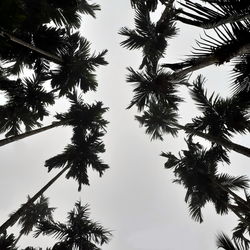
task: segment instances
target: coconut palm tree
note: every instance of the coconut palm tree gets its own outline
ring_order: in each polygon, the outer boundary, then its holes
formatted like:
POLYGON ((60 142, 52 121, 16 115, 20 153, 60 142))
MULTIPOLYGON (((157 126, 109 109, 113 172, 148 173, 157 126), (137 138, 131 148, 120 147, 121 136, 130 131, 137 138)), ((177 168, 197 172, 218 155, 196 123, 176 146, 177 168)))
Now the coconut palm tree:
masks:
POLYGON ((168 5, 170 11, 161 18, 158 23, 153 23, 150 19, 150 11, 154 10, 157 5, 157 2, 153 0, 154 1, 131 1, 131 2, 135 8, 135 29, 130 29, 125 27, 120 30, 119 34, 124 36, 127 38, 120 44, 124 47, 130 49, 141 49, 143 54, 143 59, 141 64, 140 69, 150 64, 155 65, 159 59, 163 57, 165 51, 168 44, 166 39, 169 39, 176 35, 177 31, 173 18, 175 13, 171 12, 172 1, 170 1, 168 5))
POLYGON ((144 111, 142 115, 138 115, 135 117, 141 125, 146 127, 146 133, 152 135, 152 139, 159 139, 163 140, 163 135, 169 133, 174 136, 176 136, 179 130, 185 131, 187 134, 199 137, 209 141, 213 144, 217 144, 224 147, 225 149, 232 150, 248 157, 250 157, 250 149, 244 146, 235 143, 228 139, 222 137, 207 133, 202 132, 197 129, 192 127, 191 124, 184 125, 178 124, 178 114, 175 108, 169 107, 166 103, 156 102, 154 101, 149 103, 146 111, 144 111))
MULTIPOLYGON (((172 1, 163 1, 165 5, 165 9, 156 24, 163 25, 168 32, 160 32, 156 31, 155 37, 163 35, 165 42, 159 44, 155 42, 156 40, 149 39, 150 34, 154 34, 153 29, 155 27, 150 18, 150 12, 155 10, 148 5, 149 1, 132 1, 132 7, 135 8, 135 29, 131 29, 123 28, 120 33, 128 38, 120 44, 129 49, 143 49, 143 54, 142 65, 148 67, 151 65, 160 66, 159 59, 164 58, 164 52, 167 46, 167 39, 176 34, 176 29, 168 29, 175 26, 175 22, 180 20, 192 25, 195 23, 203 27, 211 25, 214 26, 221 26, 216 29, 217 39, 207 34, 197 42, 197 47, 188 58, 177 63, 165 63, 161 66, 171 68, 171 75, 165 83, 166 86, 171 79, 173 81, 179 78, 187 75, 195 71, 211 65, 220 65, 233 59, 239 57, 245 57, 248 53, 250 49, 249 36, 249 3, 241 0, 239 5, 238 1, 227 1, 227 3, 219 1, 213 1, 211 9, 205 7, 198 3, 194 3, 187 0, 181 6, 185 8, 175 8, 172 1), (157 55, 158 48, 161 50, 156 59, 149 56, 152 52, 157 55), (146 50, 144 46, 151 47, 150 51, 146 50), (227 22, 229 26, 222 25, 227 22), (191 9, 194 13, 188 13, 191 9)), ((155 8, 158 5, 154 4, 155 8)))
POLYGON ((207 1, 209 7, 202 5, 203 1, 198 2, 194 3, 188 0, 185 0, 185 2, 180 4, 182 8, 178 8, 177 11, 178 12, 177 19, 178 20, 184 23, 206 29, 216 28, 216 27, 230 23, 233 23, 249 19, 250 17, 249 10, 250 12, 250 5, 248 1, 215 1, 211 2, 207 1))
MULTIPOLYGON (((45 220, 51 220, 53 219, 52 214, 55 209, 56 208, 50 207, 49 208, 49 203, 48 201, 49 199, 42 195, 41 195, 37 202, 35 203, 30 204, 30 206, 26 208, 24 214, 21 215, 18 221, 17 221, 20 226, 21 224, 21 229, 19 235, 16 240, 15 244, 19 241, 23 234, 24 235, 28 235, 39 222, 45 220)), ((11 217, 15 212, 9 215, 11 217)), ((28 195, 28 200, 30 200, 30 198, 28 195)), ((24 205, 23 203, 22 206, 24 205)))
POLYGON ((36 4, 32 1, 27 1, 21 0, 18 1, 14 0, 10 2, 4 0, 1 3, 1 13, 0 26, 8 30, 21 29, 30 31, 41 25, 41 24, 53 22, 56 26, 71 26, 75 28, 80 28, 80 14, 87 14, 95 17, 95 11, 100 10, 100 6, 94 3, 90 3, 86 0, 74 1, 64 1, 52 0, 48 1, 42 0, 36 4), (10 17, 10 23, 5 21, 7 17, 10 17))
POLYGON ((218 174, 217 166, 220 161, 225 161, 229 164, 229 159, 225 153, 220 147, 216 146, 211 147, 209 150, 204 150, 202 146, 198 143, 194 143, 190 137, 187 142, 188 150, 183 150, 179 157, 179 158, 170 153, 162 153, 161 155, 169 160, 165 164, 165 168, 169 169, 173 169, 176 178, 174 181, 175 183, 182 184, 187 191, 186 192, 185 200, 188 204, 191 217, 198 222, 202 222, 203 220, 201 209, 209 202, 213 203, 218 214, 226 214, 230 208, 238 217, 237 208, 233 206, 233 202, 240 203, 244 208, 249 210, 250 208, 249 204, 234 192, 234 190, 244 189, 249 186, 247 176, 232 177, 227 174, 218 174))
POLYGON ((73 93, 68 93, 67 96, 68 100, 71 102, 71 106, 67 112, 59 114, 54 115, 57 120, 50 125, 46 126, 13 136, 0 140, 0 146, 3 146, 7 144, 39 133, 60 126, 72 126, 73 128, 78 127, 82 127, 80 128, 87 129, 93 127, 98 127, 105 128, 108 122, 101 116, 109 109, 103 107, 102 102, 97 102, 91 105, 84 102, 81 95, 78 95, 76 91, 71 92, 73 93))
POLYGON ((214 93, 208 98, 206 91, 204 88, 205 77, 204 79, 200 74, 193 84, 193 88, 190 90, 191 96, 202 113, 202 115, 193 119, 191 123, 187 125, 187 126, 199 131, 203 131, 208 133, 208 134, 227 139, 231 137, 234 134, 244 134, 250 131, 250 123, 249 114, 250 103, 246 102, 242 102, 242 99, 240 95, 234 95, 230 98, 222 98, 217 95, 216 97, 214 93))
MULTIPOLYGON (((23 61, 30 65, 32 57, 37 53, 41 56, 58 63, 62 63, 62 59, 54 53, 57 50, 50 50, 58 39, 54 40, 52 38, 52 44, 49 44, 51 40, 48 33, 44 36, 37 37, 37 34, 45 35, 43 31, 47 30, 47 24, 53 22, 56 28, 49 28, 51 34, 55 38, 56 31, 63 31, 62 26, 77 28, 79 28, 81 20, 80 14, 87 14, 95 17, 95 11, 100 10, 100 5, 89 3, 85 0, 77 1, 70 1, 64 2, 55 0, 47 1, 43 0, 35 4, 31 1, 13 1, 9 2, 5 0, 1 2, 0 15, 1 13, 0 24, 1 48, 4 55, 7 55, 7 60, 9 55, 5 52, 15 50, 15 48, 19 48, 20 52, 16 51, 17 55, 13 57, 19 60, 23 61), (11 22, 5 22, 6 18, 11 18, 11 22), (26 50, 26 56, 29 60, 25 60, 24 53, 26 50), (46 40, 46 46, 38 46, 43 44, 46 40), (40 37, 43 42, 38 42, 40 37)), ((15 54, 11 53, 12 57, 15 54)))
POLYGON ((72 91, 75 87, 79 86, 84 93, 90 90, 96 90, 97 85, 96 76, 94 73, 96 68, 101 65, 106 65, 107 63, 104 58, 104 56, 107 52, 107 50, 102 51, 98 54, 91 54, 90 49, 90 43, 88 40, 81 36, 79 32, 76 32, 72 34, 68 30, 68 36, 67 38, 68 44, 60 54, 63 60, 63 62, 50 72, 51 85, 53 89, 59 89, 59 96, 66 95, 70 91, 72 91))
POLYGON ((53 93, 46 91, 42 86, 45 76, 41 74, 33 76, 32 78, 24 78, 23 82, 19 79, 15 80, 17 81, 9 80, 2 76, 0 80, 0 90, 4 91, 7 98, 6 104, 0 106, 0 132, 8 131, 5 136, 18 135, 21 131, 21 125, 25 126, 26 131, 30 131, 33 127, 37 126, 41 126, 40 122, 43 118, 49 114, 45 107, 54 104, 54 97, 53 93))
POLYGON ((109 242, 111 236, 111 232, 100 225, 100 224, 89 219, 89 205, 82 205, 80 201, 75 203, 75 207, 68 213, 67 222, 66 224, 60 222, 48 221, 43 221, 38 225, 35 236, 39 236, 40 234, 47 235, 51 235, 56 238, 58 242, 52 249, 61 249, 94 250, 100 250, 99 246, 109 242))
POLYGON ((101 139, 104 134, 102 125, 96 126, 98 125, 88 128, 79 126, 73 129, 74 131, 72 138, 72 143, 66 146, 63 153, 57 155, 49 159, 45 163, 45 167, 47 167, 49 171, 56 168, 61 168, 63 169, 32 197, 6 221, 0 226, 0 233, 4 232, 7 228, 11 226, 24 214, 26 209, 33 203, 61 176, 67 171, 66 178, 71 178, 75 179, 78 183, 78 191, 82 190, 81 189, 82 185, 89 185, 89 181, 87 171, 89 167, 98 172, 101 177, 106 169, 109 168, 107 164, 103 163, 98 154, 105 152, 105 147, 101 139))

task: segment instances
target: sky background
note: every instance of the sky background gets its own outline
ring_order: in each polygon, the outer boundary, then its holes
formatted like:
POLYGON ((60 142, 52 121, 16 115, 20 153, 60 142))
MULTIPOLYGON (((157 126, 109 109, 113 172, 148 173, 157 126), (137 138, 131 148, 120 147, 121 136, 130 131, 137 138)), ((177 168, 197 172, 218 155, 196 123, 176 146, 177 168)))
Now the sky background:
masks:
MULTIPOLYGON (((97 93, 88 94, 84 99, 88 101, 103 101, 105 105, 110 108, 105 117, 110 122, 104 139, 106 146, 106 152, 102 157, 110 167, 101 178, 89 168, 90 186, 84 186, 81 192, 77 192, 77 183, 73 180, 68 180, 62 177, 44 194, 50 198, 50 206, 57 207, 53 218, 62 222, 66 220, 67 212, 73 208, 75 202, 79 200, 90 205, 92 219, 99 222, 105 227, 113 230, 113 238, 108 245, 103 246, 102 250, 179 250, 184 249, 191 250, 207 250, 216 249, 215 242, 216 234, 222 230, 230 235, 230 231, 236 224, 236 219, 234 215, 221 216, 216 215, 212 206, 207 206, 204 210, 204 223, 200 224, 193 221, 188 214, 188 208, 184 201, 185 192, 182 187, 172 183, 173 177, 172 172, 164 169, 164 159, 159 156, 162 151, 166 152, 170 151, 176 154, 185 147, 182 132, 176 139, 166 135, 163 141, 150 141, 150 137, 145 135, 144 131, 134 119, 137 109, 125 110, 133 95, 131 86, 126 83, 126 67, 131 66, 137 69, 141 61, 141 54, 137 51, 131 51, 121 48, 119 44, 123 38, 117 34, 122 26, 133 27, 133 12, 130 6, 130 1, 107 0, 100 3, 103 11, 97 13, 97 19, 84 16, 81 31, 92 43, 92 51, 110 50, 106 58, 110 65, 98 69, 99 87, 97 93)), ((0 208, 0 223, 5 221, 9 213, 15 210, 26 201, 26 196, 34 194, 58 172, 54 171, 48 174, 44 165, 45 160, 61 152, 70 141, 71 129, 65 127, 54 129, 15 143, 10 144, 0 148, 1 165, 0 184, 1 203, 0 208)), ((191 48, 202 32, 181 24, 179 35, 171 41, 165 59, 161 62, 173 62, 178 61, 190 53, 191 48)), ((209 93, 216 92, 225 97, 229 94, 230 80, 228 73, 229 67, 218 68, 210 67, 197 73, 204 73, 208 77, 206 85, 209 93)), ((221 171, 237 175, 245 174, 249 176, 250 170, 247 158, 231 152, 231 166, 220 166, 221 171)), ((186 102, 181 107, 181 123, 188 122, 198 111, 190 100, 187 92, 184 88, 180 90, 180 95, 186 98, 186 102)), ((23 247, 28 246, 40 247, 52 246, 54 241, 49 237, 40 237, 36 239, 23 236, 18 244, 23 247)), ((63 100, 51 109, 51 114, 67 110, 68 104, 63 100)), ((250 147, 249 141, 246 137, 234 137, 234 141, 250 147)), ((18 232, 17 228, 13 227, 9 232, 18 232)), ((50 123, 52 119, 47 119, 46 124, 50 123)), ((195 77, 193 73, 191 80, 195 77)))

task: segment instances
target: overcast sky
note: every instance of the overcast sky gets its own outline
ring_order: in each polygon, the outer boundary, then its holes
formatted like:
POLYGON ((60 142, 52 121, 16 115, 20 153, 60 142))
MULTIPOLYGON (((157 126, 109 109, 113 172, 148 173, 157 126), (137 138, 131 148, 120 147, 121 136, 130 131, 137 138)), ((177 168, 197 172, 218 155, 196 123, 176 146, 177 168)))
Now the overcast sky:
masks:
MULTIPOLYGON (((90 185, 83 188, 81 192, 77 192, 77 182, 62 177, 44 194, 50 198, 50 206, 57 207, 54 216, 55 220, 64 222, 68 211, 72 209, 77 200, 90 204, 92 218, 113 231, 113 237, 111 242, 103 247, 103 250, 179 250, 183 249, 192 250, 208 250, 215 249, 215 235, 222 230, 230 235, 230 230, 237 224, 234 215, 222 216, 216 215, 212 207, 204 208, 204 224, 198 224, 189 217, 187 206, 184 201, 184 191, 182 187, 172 183, 173 176, 171 172, 164 169, 164 159, 158 155, 163 151, 176 153, 185 147, 182 132, 178 138, 165 137, 164 142, 152 141, 134 119, 135 109, 125 110, 132 97, 132 88, 125 80, 127 72, 125 67, 130 66, 137 68, 141 60, 140 52, 123 49, 118 44, 123 40, 117 33, 121 27, 126 26, 133 27, 133 13, 131 9, 129 0, 111 0, 101 2, 102 11, 98 13, 96 20, 84 17, 81 31, 92 43, 93 50, 100 51, 104 49, 109 49, 107 59, 109 65, 98 70, 99 87, 97 92, 85 98, 90 101, 100 100, 110 109, 106 116, 110 123, 105 137, 106 151, 103 158, 110 168, 101 178, 89 169, 90 185)), ((42 134, 5 146, 0 149, 1 165, 0 184, 1 204, 0 208, 1 218, 0 222, 4 222, 8 215, 26 200, 27 194, 32 195, 57 173, 54 171, 48 174, 44 165, 45 160, 61 152, 70 141, 71 133, 71 128, 56 128, 42 134)), ((167 52, 165 62, 178 60, 190 53, 191 47, 200 36, 196 29, 192 29, 183 25, 178 37, 173 40, 167 52)), ((210 93, 214 91, 218 92, 225 96, 229 94, 229 85, 228 68, 219 68, 211 67, 198 73, 205 73, 208 78, 207 85, 210 93)), ((232 166, 221 166, 220 170, 235 174, 245 174, 249 176, 250 170, 246 157, 231 152, 232 166)), ((54 241, 48 237, 40 237, 36 239, 24 236, 19 242, 19 246, 52 246, 54 241)), ((179 94, 187 98, 187 102, 181 107, 182 123, 188 121, 197 111, 184 90, 179 94)), ((50 111, 64 112, 68 106, 62 100, 50 111)), ((236 142, 250 146, 245 136, 233 139, 236 142)), ((18 232, 14 227, 12 232, 18 232)))

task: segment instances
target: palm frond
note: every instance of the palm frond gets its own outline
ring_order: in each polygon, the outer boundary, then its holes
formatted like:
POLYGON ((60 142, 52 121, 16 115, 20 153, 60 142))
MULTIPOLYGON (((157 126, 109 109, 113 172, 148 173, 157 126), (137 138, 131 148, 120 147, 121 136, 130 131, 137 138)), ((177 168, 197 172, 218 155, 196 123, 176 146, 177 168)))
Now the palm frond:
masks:
POLYGON ((110 167, 106 164, 104 164, 98 155, 105 152, 105 147, 103 143, 100 138, 105 134, 99 131, 95 128, 91 131, 85 131, 76 127, 72 139, 72 143, 66 146, 63 153, 57 155, 45 161, 45 167, 48 167, 48 171, 50 171, 54 168, 60 168, 66 166, 68 167, 68 171, 65 178, 71 178, 75 179, 78 183, 78 191, 80 191, 82 185, 89 185, 89 181, 87 172, 87 168, 91 167, 98 172, 101 177, 106 169, 110 167))
POLYGON ((240 1, 236 0, 230 1, 214 1, 212 2, 208 1, 209 7, 207 7, 198 3, 193 2, 186 0, 185 3, 180 3, 183 8, 177 9, 181 15, 178 15, 177 18, 180 21, 187 24, 207 29, 211 28, 215 28, 219 26, 224 24, 236 22, 249 19, 250 17, 249 12, 250 8, 250 4, 246 0, 240 1))
POLYGON ((59 94, 60 96, 65 95, 70 91, 72 91, 75 87, 79 86, 84 93, 90 90, 96 90, 97 84, 96 76, 94 72, 97 67, 101 65, 106 65, 107 63, 104 58, 107 51, 106 50, 96 55, 95 54, 91 55, 90 52, 90 43, 84 38, 79 35, 79 33, 75 33, 69 36, 69 43, 68 47, 61 55, 64 62, 51 72, 51 84, 52 88, 60 88, 59 94))
POLYGON ((201 208, 202 207, 196 204, 189 203, 189 212, 192 219, 200 223, 204 222, 203 221, 203 218, 201 208))
POLYGON ((109 242, 110 238, 112 235, 110 231, 102 227, 98 222, 94 222, 89 219, 89 205, 82 205, 80 201, 75 203, 75 207, 68 213, 67 222, 66 224, 61 223, 52 221, 48 222, 48 221, 41 222, 36 232, 36 237, 42 234, 47 235, 51 235, 59 241, 56 245, 65 247, 62 249, 86 249, 99 250, 99 247, 96 245, 101 245, 109 242))
POLYGON ((218 249, 219 248, 223 248, 225 250, 240 250, 240 248, 234 246, 234 245, 227 235, 223 234, 225 233, 221 233, 217 235, 216 244, 218 249))
POLYGON ((193 83, 193 87, 190 91, 190 94, 192 98, 196 103, 196 104, 198 107, 202 112, 206 112, 211 109, 215 111, 213 106, 216 104, 219 98, 218 95, 214 97, 214 92, 208 99, 207 95, 207 91, 204 88, 204 84, 206 80, 202 75, 199 75, 193 83))
POLYGON ((96 16, 95 12, 101 10, 100 5, 93 3, 89 3, 88 1, 84 0, 80 1, 78 1, 77 4, 77 8, 80 13, 90 15, 95 18, 96 16))
POLYGON ((239 250, 245 250, 249 249, 250 243, 249 238, 248 240, 244 233, 248 233, 249 235, 249 226, 244 222, 240 221, 237 226, 233 229, 233 238, 235 242, 239 245, 239 250))
POLYGON ((7 235, 7 233, 5 233, 0 235, 0 249, 7 250, 17 250, 17 248, 15 246, 15 238, 13 234, 7 235))
POLYGON ((128 37, 120 44, 129 49, 136 49, 141 48, 143 53, 143 59, 140 68, 141 69, 150 64, 157 64, 160 58, 164 57, 165 50, 168 44, 166 40, 176 35, 177 31, 173 19, 173 12, 165 13, 165 18, 164 18, 156 24, 151 21, 150 16, 150 10, 147 5, 144 1, 139 1, 133 6, 136 6, 135 11, 135 29, 133 30, 126 28, 121 28, 120 34, 128 37))
POLYGON ((45 235, 50 235, 56 238, 56 239, 63 240, 64 238, 67 234, 67 226, 64 224, 59 222, 49 221, 41 221, 38 225, 35 232, 34 237, 38 237, 40 234, 45 235))
POLYGON ((238 56, 239 51, 243 50, 241 54, 243 54, 247 52, 244 46, 247 46, 250 37, 249 28, 249 21, 244 22, 234 23, 230 25, 231 27, 229 28, 225 25, 219 28, 215 28, 216 37, 209 35, 205 32, 205 38, 200 38, 200 41, 197 41, 197 48, 195 48, 192 54, 195 55, 188 60, 193 60, 194 64, 200 60, 204 57, 211 57, 216 58, 217 64, 219 65, 229 61, 235 56, 238 56))
POLYGON ((166 153, 162 152, 160 156, 164 157, 168 159, 166 163, 164 165, 165 168, 168 169, 175 167, 179 162, 179 159, 170 152, 166 153))
POLYGON ((192 123, 187 124, 187 126, 193 129, 201 131, 205 131, 213 136, 222 137, 226 139, 231 136, 235 133, 243 134, 249 131, 250 127, 249 110, 249 103, 243 99, 243 97, 239 94, 234 96, 230 98, 222 98, 213 94, 208 98, 205 90, 203 86, 204 80, 200 75, 194 83, 194 88, 190 91, 193 99, 195 100, 198 107, 203 113, 203 116, 198 116, 192 119, 192 123))
POLYGON ((126 48, 129 49, 133 50, 134 49, 138 49, 143 48, 143 47, 147 41, 146 42, 147 38, 139 34, 134 30, 130 29, 126 27, 123 27, 119 32, 120 35, 125 36, 128 38, 121 42, 121 45, 126 48))
POLYGON ((159 104, 161 103, 150 102, 148 110, 144 111, 142 116, 135 116, 136 119, 141 125, 142 126, 146 127, 146 133, 150 135, 152 140, 154 139, 158 139, 163 140, 163 135, 169 133, 173 136, 177 136, 178 128, 177 129, 175 125, 177 122, 178 116, 176 112, 173 108, 167 106, 167 103, 159 104))
POLYGON ((127 77, 127 82, 134 83, 135 87, 133 91, 135 93, 133 98, 128 108, 130 108, 135 105, 136 105, 139 111, 142 111, 151 101, 156 100, 176 109, 177 109, 178 103, 182 101, 182 100, 177 94, 176 86, 183 84, 184 80, 183 78, 178 79, 174 80, 170 80, 171 74, 162 70, 154 71, 149 68, 145 71, 139 72, 135 71, 131 68, 128 69, 130 73, 127 77))
POLYGON ((242 55, 234 60, 234 66, 232 76, 232 89, 234 94, 238 94, 244 92, 249 92, 250 90, 250 73, 249 75, 250 69, 250 55, 248 54, 244 54, 246 55, 242 55))
POLYGON ((219 183, 224 186, 232 190, 244 189, 249 187, 249 180, 247 176, 243 176, 233 177, 227 174, 221 174, 217 176, 218 183, 219 183))

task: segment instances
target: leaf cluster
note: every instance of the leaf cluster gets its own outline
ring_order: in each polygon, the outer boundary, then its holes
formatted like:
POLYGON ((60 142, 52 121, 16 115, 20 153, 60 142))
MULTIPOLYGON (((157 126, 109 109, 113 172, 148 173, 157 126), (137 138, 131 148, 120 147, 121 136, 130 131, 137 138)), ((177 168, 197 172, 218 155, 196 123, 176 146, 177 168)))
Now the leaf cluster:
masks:
POLYGON ((231 136, 236 133, 244 134, 249 131, 250 127, 249 112, 249 107, 248 103, 242 102, 242 99, 240 95, 235 95, 229 98, 225 98, 225 99, 215 95, 214 92, 208 99, 204 84, 205 80, 202 76, 198 76, 190 92, 192 98, 196 103, 198 107, 203 114, 202 115, 192 119, 192 123, 188 124, 187 126, 199 131, 204 131, 211 135, 218 137, 227 138, 231 136))
POLYGON ((199 222, 203 222, 202 209, 208 202, 212 202, 218 214, 226 214, 232 201, 230 198, 230 194, 232 190, 237 190, 249 187, 248 180, 245 176, 233 177, 226 174, 218 174, 218 163, 225 160, 229 162, 224 150, 222 150, 216 146, 211 147, 209 150, 205 150, 199 143, 194 143, 191 138, 187 142, 188 150, 183 150, 179 157, 179 158, 170 153, 161 153, 162 156, 168 159, 164 167, 168 169, 173 169, 176 178, 173 182, 183 185, 186 190, 185 202, 188 203, 190 214, 193 219, 199 222))
POLYGON ((75 205, 74 209, 68 213, 67 221, 66 224, 60 222, 50 221, 44 221, 40 223, 38 227, 35 235, 36 237, 42 234, 46 235, 50 235, 57 239, 59 242, 55 245, 53 249, 82 249, 97 250, 101 249, 97 246, 109 242, 111 236, 111 232, 101 226, 98 222, 94 222, 89 219, 89 206, 87 205, 82 206, 79 200, 75 205))

